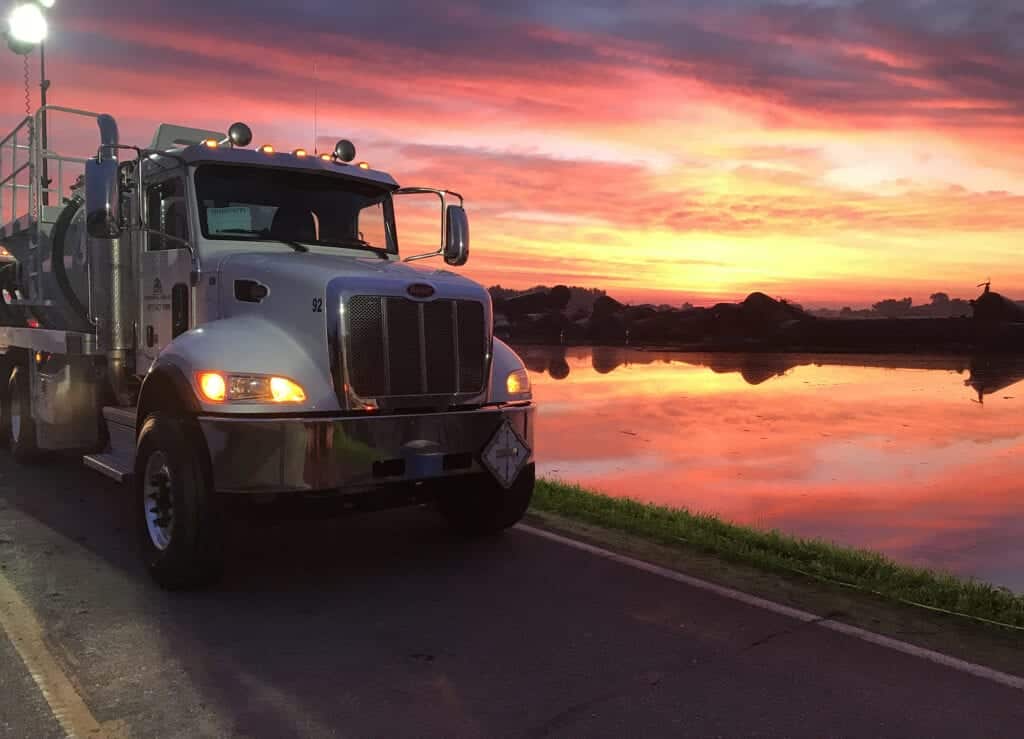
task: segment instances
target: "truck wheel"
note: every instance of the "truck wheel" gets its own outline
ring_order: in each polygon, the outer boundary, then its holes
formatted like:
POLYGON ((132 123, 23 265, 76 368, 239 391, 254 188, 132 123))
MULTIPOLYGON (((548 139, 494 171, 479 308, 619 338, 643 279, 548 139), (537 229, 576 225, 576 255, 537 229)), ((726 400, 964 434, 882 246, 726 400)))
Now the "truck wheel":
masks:
POLYGON ((3 420, 6 427, 8 444, 14 458, 19 463, 30 463, 39 456, 34 422, 31 412, 31 403, 28 371, 22 366, 16 366, 12 372, 9 380, 4 409, 5 411, 3 420))
POLYGON ((138 513, 140 545, 144 562, 150 574, 159 585, 170 590, 190 589, 212 584, 221 578, 223 566, 222 521, 218 508, 209 465, 199 429, 195 422, 155 412, 145 419, 138 441, 135 467, 136 509, 138 513))
POLYGON ((460 533, 468 535, 488 535, 495 534, 514 525, 523 517, 531 502, 535 480, 535 465, 532 463, 523 468, 515 482, 508 490, 504 488, 488 474, 459 478, 452 489, 442 492, 438 502, 440 511, 452 527, 460 533))

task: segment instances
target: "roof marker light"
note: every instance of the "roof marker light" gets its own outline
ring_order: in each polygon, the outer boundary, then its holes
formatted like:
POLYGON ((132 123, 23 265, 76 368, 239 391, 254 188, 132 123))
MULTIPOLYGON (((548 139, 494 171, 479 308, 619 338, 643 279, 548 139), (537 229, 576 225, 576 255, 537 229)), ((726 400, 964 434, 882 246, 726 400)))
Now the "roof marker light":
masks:
POLYGON ((367 170, 371 167, 370 166, 367 162, 363 161, 358 163, 358 167, 361 169, 367 170))
POLYGON ((212 148, 217 148, 219 144, 216 139, 207 139, 202 142, 205 147, 212 148))
POLYGON ((292 152, 294 156, 299 157, 307 157, 307 151, 302 148, 298 148, 292 152))
POLYGON ((258 151, 265 154, 273 154, 275 150, 272 145, 263 145, 259 147, 258 151))
POLYGON ((319 159, 326 161, 331 161, 333 160, 333 156, 331 154, 325 153, 320 155, 319 159))

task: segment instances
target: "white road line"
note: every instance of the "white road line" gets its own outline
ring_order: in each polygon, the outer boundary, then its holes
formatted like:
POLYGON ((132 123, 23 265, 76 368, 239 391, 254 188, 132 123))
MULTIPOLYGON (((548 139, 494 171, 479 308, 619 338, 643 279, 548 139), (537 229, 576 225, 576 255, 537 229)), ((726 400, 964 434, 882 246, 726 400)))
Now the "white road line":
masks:
POLYGON ((553 541, 637 569, 691 586, 742 603, 803 622, 809 623, 877 645, 1012 688, 1024 691, 1024 678, 1012 675, 966 661, 840 622, 754 596, 628 556, 620 554, 568 537, 526 524, 519 524, 516 528, 532 535, 553 541))
POLYGON ((95 738, 108 736, 107 732, 94 717, 71 682, 47 647, 41 626, 31 609, 24 601, 6 577, 0 572, 0 628, 8 636, 49 706, 52 713, 68 737, 95 738))

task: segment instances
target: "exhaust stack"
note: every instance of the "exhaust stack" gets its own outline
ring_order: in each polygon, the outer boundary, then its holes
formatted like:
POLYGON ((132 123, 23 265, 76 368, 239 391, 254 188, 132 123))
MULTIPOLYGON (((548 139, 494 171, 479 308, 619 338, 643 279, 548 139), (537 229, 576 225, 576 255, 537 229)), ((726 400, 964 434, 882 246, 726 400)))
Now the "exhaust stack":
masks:
MULTIPOLYGON (((126 365, 133 346, 133 317, 135 302, 132 255, 129 236, 125 241, 118 237, 110 240, 88 239, 91 309, 96 325, 98 346, 106 353, 111 387, 119 404, 128 404, 133 400, 128 381, 134 369, 126 365)), ((100 157, 117 162, 118 158, 119 133, 115 119, 107 114, 97 117, 101 140, 100 157)))

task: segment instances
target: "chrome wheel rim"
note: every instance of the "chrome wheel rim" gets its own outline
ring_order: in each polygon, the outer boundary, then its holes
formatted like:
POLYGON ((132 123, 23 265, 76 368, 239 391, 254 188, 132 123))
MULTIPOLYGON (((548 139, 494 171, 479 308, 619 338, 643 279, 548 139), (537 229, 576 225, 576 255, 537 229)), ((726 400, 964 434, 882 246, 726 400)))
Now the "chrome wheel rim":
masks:
POLYGON ((154 451, 147 461, 143 483, 144 489, 143 504, 148 533, 152 544, 160 551, 166 550, 170 543, 171 539, 174 516, 171 488, 172 479, 166 454, 161 451, 154 451))
POLYGON ((10 430, 12 439, 16 444, 20 438, 21 420, 21 407, 20 399, 16 393, 12 395, 10 403, 10 430))

